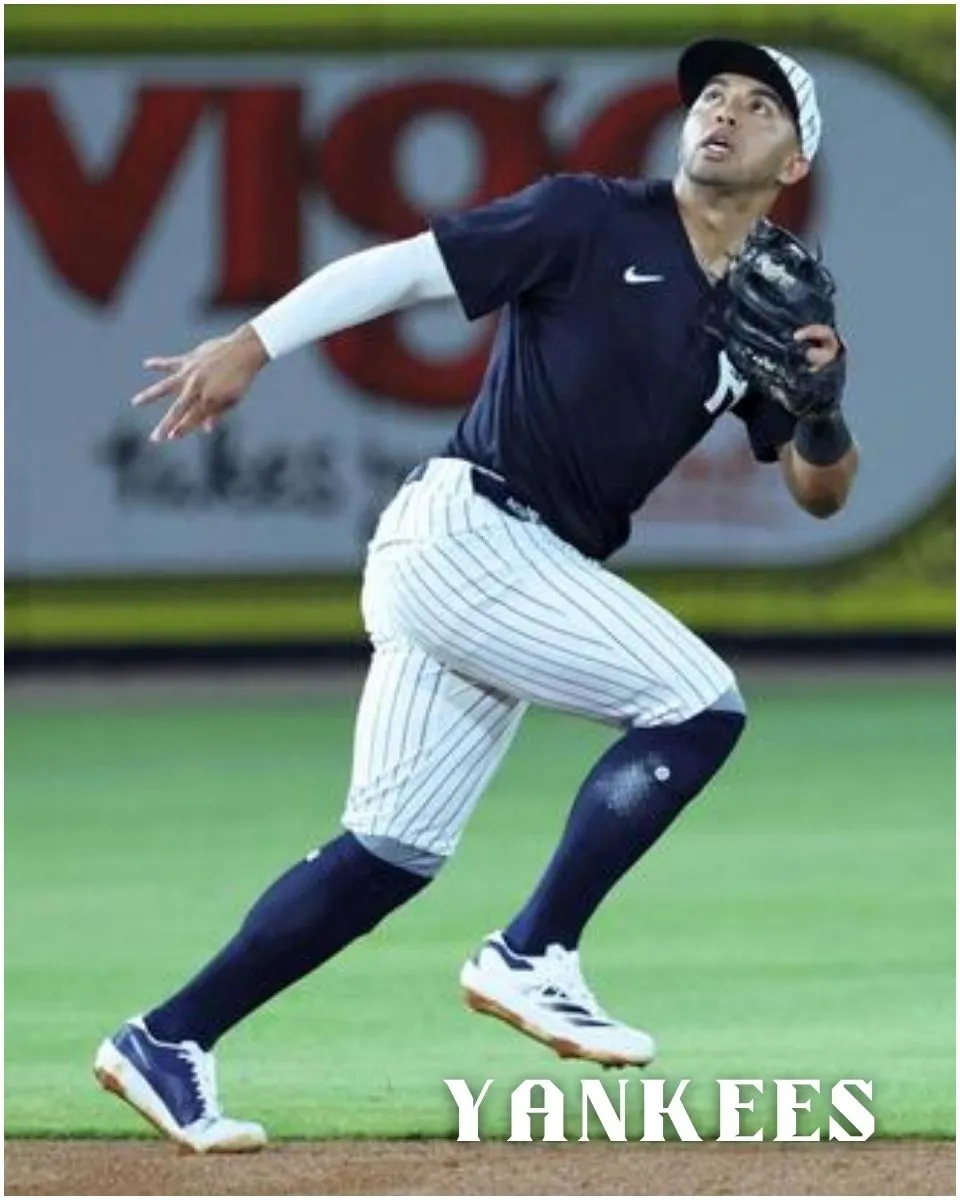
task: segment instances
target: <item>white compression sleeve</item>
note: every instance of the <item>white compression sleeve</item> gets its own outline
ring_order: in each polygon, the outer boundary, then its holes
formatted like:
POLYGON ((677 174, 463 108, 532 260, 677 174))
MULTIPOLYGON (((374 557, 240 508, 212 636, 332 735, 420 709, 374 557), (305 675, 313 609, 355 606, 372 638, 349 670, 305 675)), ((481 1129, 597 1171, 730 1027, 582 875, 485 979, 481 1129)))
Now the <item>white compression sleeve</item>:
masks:
POLYGON ((455 291, 432 231, 412 238, 365 250, 343 258, 321 269, 255 318, 251 324, 272 359, 336 332, 419 302, 454 297, 455 291))

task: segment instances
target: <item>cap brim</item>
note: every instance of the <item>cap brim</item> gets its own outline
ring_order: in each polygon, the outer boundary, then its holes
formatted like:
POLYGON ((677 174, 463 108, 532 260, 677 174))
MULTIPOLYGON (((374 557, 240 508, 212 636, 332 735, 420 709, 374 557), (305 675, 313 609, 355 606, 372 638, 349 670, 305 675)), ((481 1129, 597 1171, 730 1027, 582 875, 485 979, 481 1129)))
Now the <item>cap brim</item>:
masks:
POLYGON ((780 98, 799 128, 799 109, 795 93, 786 75, 773 58, 759 46, 731 39, 706 39, 693 44, 682 53, 677 68, 678 85, 682 101, 686 107, 692 106, 710 80, 718 75, 726 73, 740 74, 769 86, 780 98))

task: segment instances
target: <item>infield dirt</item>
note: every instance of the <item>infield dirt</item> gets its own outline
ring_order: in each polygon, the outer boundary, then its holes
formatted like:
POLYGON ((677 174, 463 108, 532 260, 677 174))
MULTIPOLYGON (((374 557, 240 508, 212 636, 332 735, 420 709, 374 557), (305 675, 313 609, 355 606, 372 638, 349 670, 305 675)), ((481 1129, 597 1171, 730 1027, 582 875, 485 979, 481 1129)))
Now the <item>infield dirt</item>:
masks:
POLYGON ((951 1195, 955 1193, 955 1147, 952 1142, 882 1141, 858 1145, 717 1145, 568 1144, 558 1145, 459 1144, 451 1142, 370 1141, 278 1144, 257 1155, 205 1158, 183 1155, 167 1144, 131 1141, 7 1141, 5 1156, 5 1195, 794 1195, 951 1195))

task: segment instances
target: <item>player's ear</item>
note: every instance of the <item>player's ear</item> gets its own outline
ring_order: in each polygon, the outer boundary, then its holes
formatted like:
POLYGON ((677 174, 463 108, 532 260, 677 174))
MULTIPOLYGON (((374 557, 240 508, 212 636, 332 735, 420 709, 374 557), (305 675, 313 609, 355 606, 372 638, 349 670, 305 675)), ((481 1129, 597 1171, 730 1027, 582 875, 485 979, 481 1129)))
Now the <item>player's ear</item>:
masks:
POLYGON ((791 186, 799 182, 808 175, 812 164, 798 151, 790 155, 782 166, 777 177, 778 184, 783 187, 791 186))

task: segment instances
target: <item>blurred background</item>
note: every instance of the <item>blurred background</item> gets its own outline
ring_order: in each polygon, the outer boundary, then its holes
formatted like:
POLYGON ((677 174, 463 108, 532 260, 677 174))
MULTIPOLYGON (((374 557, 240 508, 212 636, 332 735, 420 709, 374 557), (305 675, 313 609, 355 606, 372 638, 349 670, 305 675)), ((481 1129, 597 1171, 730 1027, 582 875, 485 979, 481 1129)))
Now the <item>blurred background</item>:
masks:
MULTIPOLYGON (((364 547, 377 514, 411 466, 438 448, 476 389, 492 330, 441 304, 349 331, 270 367, 245 405, 215 436, 158 448, 145 441, 157 413, 129 410, 145 355, 175 353, 244 322, 318 266, 357 248, 418 232, 432 213, 489 200, 555 170, 671 175, 680 116, 672 72, 679 48, 702 35, 731 34, 774 44, 801 58, 816 77, 826 137, 809 183, 786 197, 777 217, 821 247, 839 283, 841 329, 852 351, 846 407, 862 451, 861 475, 847 511, 823 524, 793 508, 775 470, 754 464, 737 421, 723 422, 654 496, 615 566, 736 661, 754 706, 754 734, 739 769, 598 918, 593 957, 614 1008, 658 980, 643 1018, 678 1048, 665 1069, 696 1074, 739 1072, 737 1019, 746 1007, 761 1014, 752 1047, 764 1075, 833 1068, 892 1073, 897 1099, 882 1128, 920 1134, 953 1128, 947 1076, 951 1052, 955 373, 954 7, 949 5, 241 5, 6 6, 5 384, 6 388, 7 986, 8 1132, 109 1131, 124 1120, 78 1082, 76 1070, 108 1027, 173 984, 225 934, 270 873, 334 830, 348 774, 352 715, 366 651, 357 598, 364 547), (703 927, 711 913, 711 1023, 690 1046, 689 970, 704 962, 703 927), (639 905, 647 915, 644 978, 621 936, 639 905), (907 1022, 902 1060, 880 1051, 891 1022, 907 1022), (754 913, 758 942, 743 946, 743 912, 754 913)), ((418 944, 417 986, 447 998, 462 953, 524 895, 605 732, 537 714, 466 840, 460 872, 443 878, 449 904, 398 916, 393 937, 418 944), (512 868, 498 896, 485 885, 492 854, 512 868)), ((237 1035, 238 1058, 263 1109, 281 1104, 253 1063, 283 1061, 299 1106, 275 1116, 287 1132, 314 1131, 318 1102, 307 1077, 316 1039, 346 1002, 366 995, 368 1034, 391 1020, 363 986, 381 930, 316 992, 310 983, 237 1035)), ((390 1068, 417 1100, 402 1121, 386 1106, 367 1131, 444 1130, 449 1116, 430 1081, 513 1047, 501 1073, 530 1071, 539 1053, 463 1022, 453 1002, 412 1037, 390 1068)), ((384 1084, 381 1066, 322 1101, 325 1127, 355 1133, 354 1113, 384 1084)), ((370 1038, 336 1024, 342 1062, 378 1063, 370 1038)))

